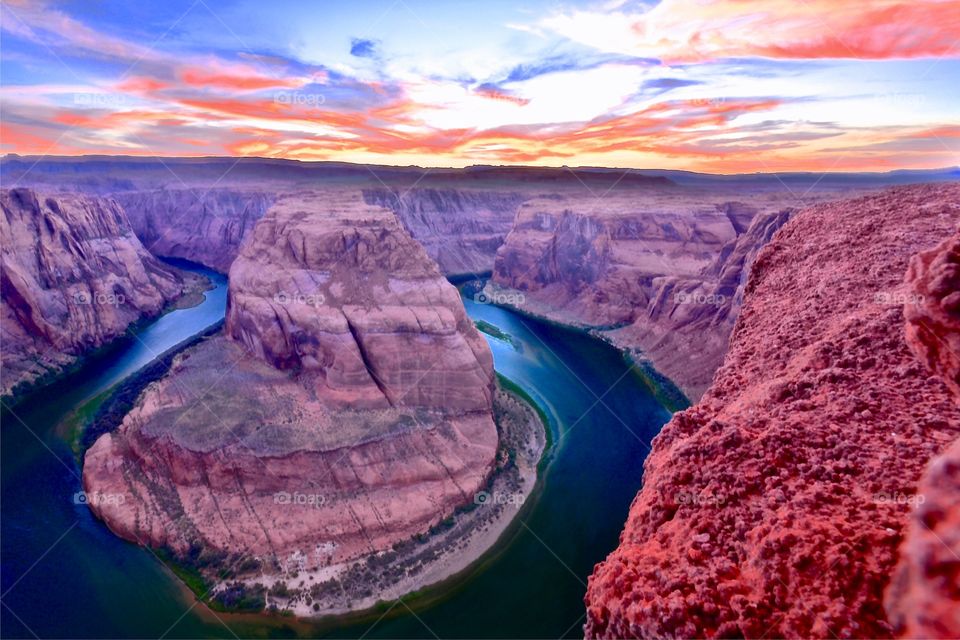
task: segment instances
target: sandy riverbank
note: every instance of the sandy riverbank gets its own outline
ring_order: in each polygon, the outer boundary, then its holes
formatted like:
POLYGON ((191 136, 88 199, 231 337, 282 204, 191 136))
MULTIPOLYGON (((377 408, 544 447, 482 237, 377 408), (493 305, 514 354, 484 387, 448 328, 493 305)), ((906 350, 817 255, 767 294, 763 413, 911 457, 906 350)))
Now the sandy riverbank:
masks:
POLYGON ((474 496, 472 501, 426 533, 397 545, 391 550, 346 563, 306 570, 295 568, 246 577, 241 581, 226 581, 214 587, 211 597, 214 601, 228 606, 234 601, 256 601, 262 598, 267 609, 290 613, 301 618, 341 614, 369 609, 382 602, 395 600, 446 580, 469 568, 493 547, 514 521, 536 486, 537 468, 547 443, 546 428, 534 408, 512 392, 499 389, 495 401, 495 415, 500 438, 497 465, 485 489, 474 496))

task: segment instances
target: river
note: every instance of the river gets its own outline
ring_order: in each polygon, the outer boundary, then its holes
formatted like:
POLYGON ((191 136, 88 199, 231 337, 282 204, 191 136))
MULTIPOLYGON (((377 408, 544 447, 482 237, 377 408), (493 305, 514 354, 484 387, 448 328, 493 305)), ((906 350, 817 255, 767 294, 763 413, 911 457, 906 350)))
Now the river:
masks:
POLYGON ((543 463, 539 487, 495 550, 467 572, 428 592, 393 604, 386 612, 308 623, 280 617, 214 614, 198 603, 151 552, 115 538, 75 497, 80 490, 80 467, 62 429, 63 420, 84 403, 143 366, 160 353, 223 319, 227 287, 224 277, 193 266, 206 274, 217 284, 200 306, 171 312, 135 332, 134 337, 85 364, 84 368, 2 415, 2 555, 0 620, 4 637, 228 637, 424 637, 582 637, 584 584, 593 566, 615 547, 630 504, 641 483, 642 466, 651 440, 670 417, 616 350, 596 339, 464 298, 468 314, 512 336, 512 342, 487 336, 498 371, 524 388, 550 417, 552 442, 543 463))

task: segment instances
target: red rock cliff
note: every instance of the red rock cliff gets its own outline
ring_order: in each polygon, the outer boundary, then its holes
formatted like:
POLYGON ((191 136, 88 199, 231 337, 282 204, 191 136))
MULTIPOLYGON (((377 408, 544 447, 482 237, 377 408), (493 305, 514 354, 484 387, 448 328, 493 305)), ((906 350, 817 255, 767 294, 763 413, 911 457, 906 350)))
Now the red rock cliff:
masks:
POLYGON ((226 333, 182 354, 167 377, 147 390, 117 432, 101 437, 85 455, 84 482, 87 492, 125 496, 124 500, 90 504, 119 536, 154 546, 169 546, 181 553, 195 545, 232 554, 249 554, 312 568, 376 553, 429 528, 472 499, 493 466, 498 440, 491 413, 493 372, 490 350, 465 313, 457 292, 416 242, 400 226, 392 212, 364 203, 359 192, 326 191, 282 197, 258 224, 231 269, 226 333))
POLYGON ((123 333, 132 322, 160 312, 166 304, 182 292, 182 283, 178 275, 147 252, 134 234, 123 210, 112 200, 93 197, 70 196, 46 197, 26 188, 0 191, 0 204, 4 214, 0 224, 2 271, 0 278, 0 329, 2 333, 3 395, 20 382, 29 382, 49 371, 56 371, 86 351, 100 346, 123 333))
POLYGON ((421 243, 446 275, 472 275, 490 272, 493 268, 496 253, 512 226, 518 206, 530 194, 486 189, 381 188, 363 190, 366 202, 393 210, 412 237, 421 243))
POLYGON ((657 438, 644 467, 644 485, 633 504, 618 548, 593 570, 586 597, 587 637, 886 637, 895 632, 883 608, 884 593, 898 560, 898 547, 918 499, 917 484, 927 462, 960 435, 960 413, 945 382, 930 376, 909 347, 905 336, 903 302, 911 288, 903 280, 911 257, 941 242, 960 223, 960 186, 953 184, 897 188, 869 197, 816 206, 796 215, 757 256, 725 361, 699 404, 674 416, 657 438))
POLYGON ((522 309, 565 323, 593 327, 618 346, 651 363, 691 398, 697 399, 707 387, 723 357, 740 305, 742 290, 754 256, 784 222, 796 200, 773 194, 743 197, 743 201, 730 201, 731 194, 663 192, 621 189, 599 197, 557 195, 530 200, 520 207, 517 221, 497 255, 493 281, 500 287, 517 291, 507 300, 520 300, 522 309))
MULTIPOLYGON (((900 553, 900 561, 885 600, 891 621, 900 634, 912 638, 960 638, 960 439, 943 454, 932 461, 922 479, 917 493, 924 499, 912 515, 900 553)), ((960 404, 960 234, 956 234, 937 247, 916 256, 912 261, 906 279, 910 288, 905 300, 906 332, 907 343, 920 360, 947 383, 960 404)))
POLYGON ((237 254, 242 242, 265 212, 274 198, 272 192, 214 187, 210 188, 161 189, 118 193, 115 197, 125 209, 133 227, 145 246, 158 255, 187 259, 226 273, 237 254))

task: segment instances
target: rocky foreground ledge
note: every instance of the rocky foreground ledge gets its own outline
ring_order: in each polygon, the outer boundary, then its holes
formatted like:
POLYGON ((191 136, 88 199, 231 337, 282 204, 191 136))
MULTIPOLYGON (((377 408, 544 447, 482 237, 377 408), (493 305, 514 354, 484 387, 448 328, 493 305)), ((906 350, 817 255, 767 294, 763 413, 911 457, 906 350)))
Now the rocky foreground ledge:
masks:
MULTIPOLYGON (((900 553, 900 560, 886 599, 887 610, 896 631, 908 637, 923 638, 960 638, 960 439, 944 453, 933 459, 920 482, 918 493, 925 499, 912 514, 900 553)), ((911 292, 905 306, 907 343, 918 358, 950 387, 960 404, 960 231, 938 246, 914 256, 905 281, 911 292)))
POLYGON ((960 436, 960 410, 949 385, 956 385, 956 311, 957 243, 942 244, 960 225, 960 184, 899 187, 874 196, 815 206, 795 216, 757 256, 725 361, 699 404, 674 416, 658 437, 645 464, 644 485, 633 504, 618 548, 593 571, 586 596, 588 637, 887 637, 899 633, 922 637, 957 637, 958 467, 955 447, 924 469, 960 436), (941 245, 935 255, 913 262, 912 275, 929 268, 934 276, 904 278, 913 257, 941 245))
MULTIPOLYGON (((149 386, 115 432, 102 436, 86 453, 83 478, 91 507, 118 536, 165 551, 201 574, 226 606, 262 600, 267 586, 273 602, 300 613, 351 609, 377 593, 343 583, 360 562, 389 566, 409 542, 476 504, 476 496, 490 487, 504 455, 494 418, 495 386, 491 351, 468 317, 457 292, 389 210, 365 203, 360 192, 331 190, 282 196, 259 222, 231 268, 225 332, 179 354, 166 377, 149 386), (357 598, 341 597, 352 588, 357 598)), ((514 429, 509 436, 520 450, 543 448, 514 429)), ((418 588, 423 582, 396 580, 401 587, 418 588)), ((444 571, 427 572, 424 579, 444 577, 444 571)), ((507 423, 526 424, 531 421, 518 416, 507 423)), ((499 413, 511 403, 501 399, 499 413)))

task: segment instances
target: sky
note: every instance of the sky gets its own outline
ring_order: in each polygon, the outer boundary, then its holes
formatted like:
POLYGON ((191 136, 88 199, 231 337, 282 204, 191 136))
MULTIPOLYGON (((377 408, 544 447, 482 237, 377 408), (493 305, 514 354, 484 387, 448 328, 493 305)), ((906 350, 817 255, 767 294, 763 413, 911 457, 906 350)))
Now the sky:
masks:
POLYGON ((54 155, 103 154, 182 156, 251 156, 429 166, 505 164, 665 168, 726 173, 785 171, 879 171, 960 165, 960 0, 693 0, 562 2, 555 0, 225 0, 62 0, 2 0, 0 19, 0 145, 3 153, 54 155))

